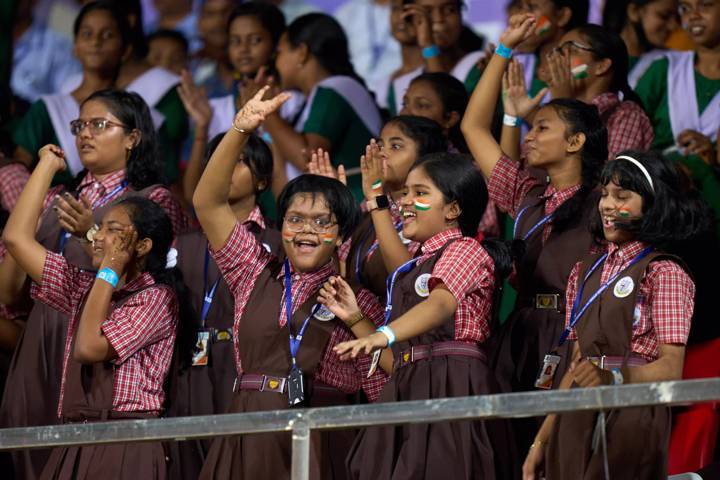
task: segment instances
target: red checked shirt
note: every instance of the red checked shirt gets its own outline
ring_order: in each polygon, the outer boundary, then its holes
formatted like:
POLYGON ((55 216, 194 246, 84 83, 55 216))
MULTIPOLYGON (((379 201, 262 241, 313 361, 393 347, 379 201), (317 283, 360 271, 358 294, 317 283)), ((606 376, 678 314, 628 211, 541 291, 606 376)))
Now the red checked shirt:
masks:
POLYGON ((419 265, 431 258, 440 248, 450 241, 457 240, 446 248, 434 266, 428 285, 430 290, 442 283, 455 298, 458 304, 455 316, 455 340, 482 343, 490 336, 490 319, 493 293, 495 284, 493 260, 475 239, 463 236, 459 229, 453 228, 437 234, 423 243, 418 261, 419 265))
MULTIPOLYGON (((112 399, 113 409, 117 411, 161 411, 165 396, 163 385, 169 370, 176 334, 178 307, 174 293, 166 287, 153 287, 155 283, 151 275, 144 273, 120 289, 113 297, 113 302, 134 292, 140 292, 111 312, 101 325, 102 332, 118 355, 112 362, 116 365, 112 399)), ((46 258, 40 285, 32 283, 31 294, 34 298, 67 315, 70 319, 65 346, 58 414, 61 417, 65 386, 66 372, 73 336, 79 322, 82 303, 95 281, 95 275, 81 270, 70 264, 59 254, 48 252, 46 258)))
POLYGON ((19 196, 28 180, 30 175, 26 167, 20 164, 11 164, 0 168, 0 205, 6 212, 11 212, 18 200, 19 196))
POLYGON ((597 107, 601 116, 611 109, 615 108, 605 124, 608 131, 608 143, 609 159, 614 159, 619 152, 630 149, 645 151, 649 150, 654 139, 654 135, 652 123, 640 105, 632 101, 620 101, 616 93, 604 93, 592 99, 592 103, 597 107))
MULTIPOLYGON (((689 333, 694 305, 695 285, 687 273, 675 262, 668 260, 658 260, 650 263, 640 283, 635 310, 631 343, 631 351, 649 361, 658 360, 660 344, 686 344, 689 333)), ((612 242, 607 246, 608 256, 602 268, 601 282, 605 283, 611 276, 625 269, 629 264, 647 245, 640 242, 634 241, 620 247, 612 242)), ((577 294, 580 262, 573 269, 569 277, 566 298, 567 305, 572 305, 577 294)), ((571 311, 568 307, 566 315, 566 326, 569 325, 571 311)), ((568 338, 573 341, 577 338, 574 328, 568 338)))
MULTIPOLYGON (((223 247, 217 251, 209 249, 235 299, 233 333, 237 374, 242 374, 242 366, 237 343, 239 323, 258 277, 272 259, 272 255, 259 245, 253 236, 242 223, 237 223, 223 247)), ((334 330, 323 354, 323 359, 315 375, 316 379, 347 393, 355 393, 365 380, 368 370, 360 360, 353 362, 340 362, 332 351, 333 347, 343 341, 353 338, 347 328, 338 324, 334 330)), ((310 296, 315 294, 325 281, 331 276, 336 274, 332 261, 317 270, 306 273, 294 272, 291 289, 293 300, 294 313, 310 296)), ((286 321, 284 291, 282 297, 278 299, 282 307, 278 321, 278 328, 285 328, 286 321)), ((281 270, 277 278, 281 279, 285 272, 281 270)))
MULTIPOLYGON (((490 197, 501 211, 505 212, 515 219, 519 213, 520 207, 531 189, 539 184, 538 180, 531 176, 527 171, 521 170, 519 162, 515 162, 505 155, 502 155, 495 167, 488 181, 488 191, 490 197)), ((548 215, 554 212, 561 205, 575 194, 580 188, 579 184, 559 191, 549 183, 543 194, 547 200, 544 207, 544 214, 548 215)), ((543 226, 543 242, 549 238, 552 226, 552 219, 543 226)))

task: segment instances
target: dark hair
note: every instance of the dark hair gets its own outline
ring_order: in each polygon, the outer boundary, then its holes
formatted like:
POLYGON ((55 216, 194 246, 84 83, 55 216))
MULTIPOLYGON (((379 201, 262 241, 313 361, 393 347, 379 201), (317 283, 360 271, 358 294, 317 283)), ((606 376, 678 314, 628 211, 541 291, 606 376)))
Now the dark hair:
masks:
POLYGON ((586 24, 575 29, 587 42, 594 51, 590 53, 597 59, 610 59, 612 62, 612 79, 610 87, 610 91, 614 93, 618 92, 622 92, 624 101, 633 101, 639 105, 643 105, 640 99, 628 83, 629 63, 629 57, 626 45, 620 35, 601 26, 592 24, 586 24))
POLYGON ((267 2, 252 1, 242 4, 234 8, 229 17, 227 27, 228 33, 233 21, 237 18, 247 16, 251 16, 255 17, 266 31, 270 33, 274 47, 276 47, 282 34, 286 28, 286 21, 283 12, 276 6, 267 2))
POLYGON ((476 32, 472 27, 466 24, 463 24, 459 40, 459 44, 463 51, 469 52, 481 50, 485 47, 486 41, 484 37, 476 32))
POLYGON ((136 231, 139 239, 148 238, 152 240, 152 248, 145 258, 145 269, 157 283, 169 286, 175 293, 178 302, 179 316, 176 345, 181 353, 182 364, 189 365, 190 360, 195 341, 195 333, 198 327, 195 323, 189 292, 184 282, 181 271, 176 267, 166 268, 168 252, 172 245, 174 238, 172 223, 165 211, 156 203, 146 198, 138 196, 133 196, 117 201, 116 205, 124 207, 136 231))
POLYGON ((73 33, 76 38, 85 17, 92 12, 97 11, 107 11, 116 23, 121 37, 122 43, 125 47, 132 42, 132 32, 126 15, 121 5, 121 2, 117 2, 108 0, 100 0, 85 4, 80 10, 75 19, 73 26, 73 33))
MULTIPOLYGON (((618 34, 620 34, 629 21, 626 13, 630 4, 641 7, 654 2, 657 0, 613 0, 606 3, 603 10, 603 18, 602 23, 604 27, 618 34)), ((655 47, 650 43, 640 22, 637 22, 632 24, 640 44, 643 51, 651 50, 655 47)))
POLYGON ((188 54, 189 50, 189 45, 187 40, 184 35, 180 32, 176 30, 168 29, 160 29, 153 33, 147 37, 147 44, 157 39, 168 39, 173 40, 180 43, 181 47, 185 54, 188 54))
POLYGON ((447 152, 448 148, 448 143, 441 126, 433 120, 423 117, 408 115, 399 115, 390 119, 385 125, 395 124, 404 134, 415 142, 418 158, 430 153, 443 152, 447 152))
POLYGON ((141 0, 109 0, 116 4, 124 13, 125 17, 130 25, 130 43, 133 49, 133 56, 136 58, 145 58, 148 52, 148 48, 144 30, 143 29, 143 18, 141 0), (130 17, 134 17, 134 22, 130 23, 130 17))
POLYGON ((448 138, 455 148, 462 153, 468 153, 469 151, 465 140, 460 128, 460 121, 463 117, 469 101, 469 97, 466 89, 462 82, 451 75, 443 72, 434 72, 430 73, 424 73, 415 78, 411 81, 411 85, 417 82, 427 82, 439 97, 443 105, 443 109, 446 116, 449 116, 452 111, 457 112, 459 116, 459 120, 455 126, 448 130, 448 138))
POLYGON ((589 0, 551 0, 557 10, 567 7, 571 11, 572 15, 568 23, 564 28, 565 31, 569 31, 583 24, 587 23, 589 14, 589 0))
MULTIPOLYGON (((473 238, 477 236, 479 225, 488 203, 489 196, 486 184, 482 174, 477 168, 472 158, 466 155, 443 152, 428 154, 418 159, 410 169, 422 168, 425 173, 442 193, 446 203, 457 202, 460 210, 460 214, 457 220, 463 236, 473 238)), ((509 247, 506 242, 494 240, 490 241, 484 240, 482 244, 495 263, 495 273, 497 280, 501 280, 509 273, 512 266, 512 260, 509 247)))
POLYGON ((310 52, 324 69, 332 75, 342 75, 351 77, 365 86, 364 81, 356 72, 350 59, 347 37, 341 25, 331 16, 320 13, 310 13, 296 18, 288 27, 287 34, 289 43, 295 48, 304 43, 310 52))
MULTIPOLYGON (((631 232, 636 240, 666 249, 672 249, 676 244, 697 237, 715 226, 714 215, 693 186, 688 176, 681 172, 675 164, 658 152, 643 152, 630 150, 619 154, 634 158, 646 168, 653 182, 652 190, 642 171, 630 161, 619 159, 610 161, 605 165, 600 178, 600 185, 605 186, 612 181, 622 188, 639 194, 643 199, 642 215, 640 219, 616 223, 617 227, 631 232)), ((598 217, 593 223, 592 230, 598 240, 604 238, 601 221, 598 217)))
POLYGON ((579 190, 556 210, 552 220, 553 230, 560 233, 581 221, 583 205, 588 196, 595 188, 602 168, 608 157, 608 135, 607 130, 603 124, 596 107, 575 99, 554 99, 542 108, 552 108, 566 125, 566 137, 581 133, 585 135, 585 142, 580 153, 582 165, 581 174, 582 181, 579 190))
MULTIPOLYGON (((273 172, 273 159, 271 149, 257 134, 253 133, 249 135, 248 140, 239 159, 245 163, 250 170, 256 186, 255 194, 259 195, 269 188, 272 182, 273 172), (265 187, 261 188, 257 188, 257 183, 264 181, 265 187)), ((204 166, 206 166, 210 158, 224 137, 225 133, 219 133, 208 144, 206 148, 206 153, 204 166)))
POLYGON ((286 212, 295 196, 299 194, 310 194, 314 201, 318 195, 323 195, 329 209, 336 218, 339 228, 340 237, 344 240, 349 238, 360 220, 360 210, 350 190, 338 180, 326 177, 310 174, 306 174, 296 177, 285 185, 278 199, 278 221, 283 223, 286 212))

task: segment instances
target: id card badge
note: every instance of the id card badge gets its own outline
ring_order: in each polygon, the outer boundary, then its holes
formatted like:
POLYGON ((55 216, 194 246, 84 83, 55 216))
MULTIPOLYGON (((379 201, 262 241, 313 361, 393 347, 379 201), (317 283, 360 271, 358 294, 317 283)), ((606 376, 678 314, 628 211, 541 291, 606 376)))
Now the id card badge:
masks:
POLYGON ((541 389, 551 389, 556 371, 561 359, 560 355, 550 354, 545 355, 542 367, 535 382, 535 387, 541 389))
POLYGON ((372 359, 367 378, 369 378, 374 374, 377 369, 381 355, 383 349, 379 349, 372 353, 372 359))
POLYGON ((202 330, 197 332, 197 338, 192 357, 192 366, 207 366, 209 362, 209 354, 210 332, 206 330, 202 330))
POLYGON ((288 377, 288 393, 290 406, 294 406, 304 401, 304 384, 302 371, 297 367, 293 367, 288 377))

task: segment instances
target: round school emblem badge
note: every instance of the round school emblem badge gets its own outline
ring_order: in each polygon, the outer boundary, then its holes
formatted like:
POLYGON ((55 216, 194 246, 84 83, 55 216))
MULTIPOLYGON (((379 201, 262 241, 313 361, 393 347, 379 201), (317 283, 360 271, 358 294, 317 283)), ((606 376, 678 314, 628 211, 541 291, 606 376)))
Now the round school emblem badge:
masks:
POLYGON ((614 288, 614 293, 615 297, 620 298, 624 298, 631 294, 634 288, 634 282, 632 278, 628 276, 626 276, 617 281, 614 288))
POLYGON ((418 296, 423 297, 429 297, 429 291, 428 282, 431 275, 428 273, 418 276, 415 282, 415 290, 418 296))
POLYGON ((317 320, 325 322, 325 321, 329 321, 334 320, 335 316, 325 305, 321 305, 314 315, 317 320))

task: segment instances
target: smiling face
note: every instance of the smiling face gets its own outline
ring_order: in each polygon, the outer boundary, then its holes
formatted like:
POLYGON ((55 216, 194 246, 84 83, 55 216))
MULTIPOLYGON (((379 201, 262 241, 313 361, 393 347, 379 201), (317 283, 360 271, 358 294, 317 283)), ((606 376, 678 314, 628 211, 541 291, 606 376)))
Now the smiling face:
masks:
POLYGON ((641 218, 642 214, 643 201, 641 195, 633 191, 624 189, 618 185, 615 181, 611 181, 601 189, 601 197, 598 206, 602 221, 603 232, 606 240, 618 244, 622 244, 633 239, 632 234, 625 230, 617 228, 616 222, 622 223, 641 218))
POLYGON ((403 220, 403 237, 418 242, 424 242, 433 236, 441 232, 457 226, 456 220, 460 213, 457 202, 446 203, 443 193, 435 185, 422 167, 417 167, 409 173, 406 181, 405 192, 400 201, 403 220))
POLYGON ((707 48, 716 48, 720 43, 720 0, 681 0, 679 3, 679 11, 683 27, 689 34, 692 40, 698 45, 707 48))
POLYGON ((108 10, 93 10, 85 15, 80 24, 74 43, 74 53, 86 71, 111 72, 118 68, 122 60, 125 48, 118 25, 108 10))
POLYGON ((283 244, 286 255, 296 270, 302 272, 309 272, 317 270, 330 262, 337 246, 342 243, 336 218, 332 213, 323 194, 298 193, 291 199, 283 221, 282 228, 283 244))
POLYGON ((133 148, 139 140, 139 134, 137 130, 130 131, 114 124, 122 124, 121 120, 114 116, 103 102, 99 100, 89 100, 82 105, 79 120, 84 121, 95 119, 104 119, 113 123, 107 123, 105 129, 94 133, 91 127, 85 126, 75 137, 80 159, 84 167, 94 174, 106 174, 126 168, 127 148, 133 148))
MULTIPOLYGON (((92 250, 92 264, 95 269, 99 268, 105 256, 106 252, 110 252, 114 245, 122 240, 122 235, 126 227, 133 226, 131 219, 125 207, 120 204, 111 208, 105 215, 99 225, 99 230, 93 235, 92 250)), ((145 239, 138 239, 136 246, 136 252, 139 250, 146 252, 150 250, 152 246, 152 241, 147 238, 145 239)))
POLYGON ((230 25, 229 32, 228 52, 231 64, 237 73, 244 75, 254 75, 261 67, 269 65, 272 60, 274 49, 271 33, 267 31, 255 16, 246 15, 235 18, 230 25))
POLYGON ((378 144, 381 150, 381 156, 384 162, 385 170, 384 181, 391 191, 395 191, 403 188, 406 179, 410 168, 417 159, 417 146, 414 140, 404 134, 402 130, 397 123, 391 121, 383 127, 378 144))
POLYGON ((648 42, 656 48, 663 48, 672 32, 678 27, 678 4, 677 0, 654 0, 642 6, 636 7, 632 4, 628 8, 628 18, 633 23, 639 23, 648 42))
POLYGON ((462 30, 462 20, 459 2, 456 0, 415 0, 414 3, 423 7, 430 13, 431 25, 434 43, 441 49, 447 49, 452 48, 458 43, 462 30))
POLYGON ((569 142, 566 136, 566 124, 562 120, 554 108, 547 106, 540 109, 533 120, 533 127, 526 136, 524 142, 527 159, 528 163, 533 167, 544 168, 566 158, 568 153, 569 142))

